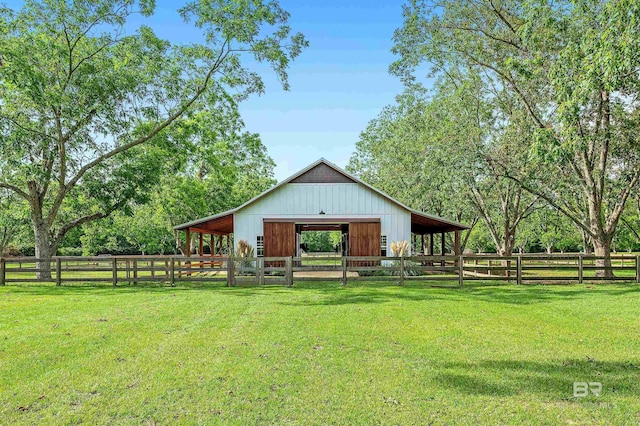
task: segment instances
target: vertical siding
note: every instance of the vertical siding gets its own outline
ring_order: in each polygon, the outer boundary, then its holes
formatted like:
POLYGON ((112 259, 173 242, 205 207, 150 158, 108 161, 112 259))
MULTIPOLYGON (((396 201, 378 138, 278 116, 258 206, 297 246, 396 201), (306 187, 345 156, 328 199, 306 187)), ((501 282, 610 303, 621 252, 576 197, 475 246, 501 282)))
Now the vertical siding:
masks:
POLYGON ((328 184, 314 183, 309 184, 298 183, 285 185, 241 210, 234 216, 234 236, 236 242, 243 238, 255 246, 257 235, 263 235, 263 218, 325 218, 371 218, 380 219, 382 235, 386 235, 388 243, 388 252, 390 256, 390 245, 392 241, 406 240, 410 242, 410 213, 399 206, 365 187, 356 183, 332 183, 328 184), (318 214, 322 210, 326 215, 318 214))

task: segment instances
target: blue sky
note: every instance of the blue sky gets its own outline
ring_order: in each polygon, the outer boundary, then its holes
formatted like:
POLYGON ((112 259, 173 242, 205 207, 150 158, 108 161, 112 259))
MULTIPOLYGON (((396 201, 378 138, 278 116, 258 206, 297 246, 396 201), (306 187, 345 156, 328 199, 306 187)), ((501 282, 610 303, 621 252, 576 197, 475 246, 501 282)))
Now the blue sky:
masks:
MULTIPOLYGON (((273 73, 266 71, 262 74, 267 85, 265 95, 254 96, 241 105, 241 112, 248 130, 259 134, 276 164, 276 179, 282 180, 320 157, 324 157, 342 167, 346 166, 360 133, 384 106, 393 102, 395 96, 403 90, 399 79, 388 74, 388 67, 395 58, 391 53, 393 31, 402 24, 402 1, 360 0, 317 0, 313 1, 281 0, 281 6, 291 13, 290 26, 306 35, 310 45, 292 65, 289 72, 291 86, 289 92, 282 90, 273 73)), ((153 27, 160 36, 179 43, 198 39, 199 31, 184 25, 175 11, 177 6, 172 1, 158 1, 156 13, 153 18, 153 27)))
POLYGON ((252 98, 241 107, 242 115, 249 130, 259 133, 277 165, 276 178, 281 180, 319 158, 324 157, 342 167, 346 165, 360 133, 385 105, 392 103, 396 94, 403 89, 398 79, 388 74, 388 67, 394 58, 390 52, 393 32, 401 23, 401 1, 364 0, 338 1, 333 0, 304 2, 290 0, 281 2, 290 13, 292 27, 304 33, 311 44, 291 67, 290 74, 291 91, 285 92, 279 88, 276 81, 268 79, 267 94, 252 98))

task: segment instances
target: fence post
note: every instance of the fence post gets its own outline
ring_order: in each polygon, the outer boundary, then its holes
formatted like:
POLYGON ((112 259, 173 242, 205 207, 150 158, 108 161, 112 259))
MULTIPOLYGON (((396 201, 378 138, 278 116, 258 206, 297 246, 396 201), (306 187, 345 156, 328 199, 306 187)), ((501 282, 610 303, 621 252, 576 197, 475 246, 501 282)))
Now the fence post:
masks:
POLYGON ((348 265, 347 258, 346 256, 342 256, 342 261, 341 259, 342 265, 342 286, 346 286, 347 284, 347 267, 348 265))
POLYGON ((583 254, 579 254, 578 259, 578 283, 581 284, 583 283, 583 254))
POLYGON ((458 265, 459 283, 459 287, 463 287, 464 281, 464 259, 462 255, 460 255, 458 261, 458 265))
POLYGON ((636 256, 636 283, 639 283, 640 285, 640 255, 636 256))
POLYGON ((400 256, 399 271, 399 283, 401 286, 404 285, 405 265, 404 260, 404 256, 400 256))
POLYGON ((133 268, 133 285, 137 285, 138 270, 137 269, 137 260, 133 260, 132 262, 133 268))
POLYGON ((5 258, 0 258, 0 283, 1 287, 6 285, 6 262, 5 258))
POLYGON ((175 261, 174 257, 171 257, 169 263, 169 267, 170 283, 172 287, 175 287, 175 261))
POLYGON ((235 266, 234 261, 232 257, 229 257, 227 263, 227 270, 228 286, 232 286, 234 285, 235 277, 235 266))
POLYGON ((60 286, 62 281, 61 278, 61 259, 58 257, 56 257, 56 286, 60 286))
POLYGON ((265 258, 261 257, 257 259, 257 269, 259 285, 264 285, 265 283, 265 272, 264 267, 265 269, 264 263, 264 259, 265 258))
POLYGON ((115 288, 116 285, 117 287, 118 279, 117 272, 118 274, 117 267, 117 259, 118 258, 114 257, 112 259, 112 284, 115 288))
POLYGON ((516 281, 517 285, 522 285, 522 256, 517 256, 516 259, 516 281))
POLYGON ((289 286, 293 286, 293 278, 292 261, 292 257, 287 257, 285 261, 286 272, 285 272, 287 279, 287 285, 289 286))

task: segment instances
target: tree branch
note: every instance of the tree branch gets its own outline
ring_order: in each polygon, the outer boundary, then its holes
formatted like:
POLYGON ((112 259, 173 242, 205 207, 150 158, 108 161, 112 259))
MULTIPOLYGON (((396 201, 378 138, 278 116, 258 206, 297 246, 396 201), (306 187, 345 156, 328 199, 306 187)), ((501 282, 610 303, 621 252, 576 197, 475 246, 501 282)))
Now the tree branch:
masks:
POLYGON ((18 187, 14 185, 2 182, 0 182, 0 188, 4 188, 10 190, 26 200, 28 200, 29 199, 29 195, 18 187))

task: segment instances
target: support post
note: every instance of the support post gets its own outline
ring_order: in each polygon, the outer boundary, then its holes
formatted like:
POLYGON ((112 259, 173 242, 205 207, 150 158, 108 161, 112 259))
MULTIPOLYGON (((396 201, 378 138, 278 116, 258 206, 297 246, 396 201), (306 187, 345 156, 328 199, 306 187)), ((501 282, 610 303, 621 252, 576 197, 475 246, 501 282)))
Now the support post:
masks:
MULTIPOLYGON (((459 287, 463 287, 464 281, 464 260, 462 255, 458 255, 458 263, 459 287)), ((458 232, 457 230, 456 233, 458 232)))
POLYGON ((112 284, 114 287, 117 286, 118 280, 117 257, 113 257, 112 260, 112 284))
POLYGON ((516 261, 516 275, 517 275, 516 279, 517 285, 522 285, 522 256, 517 256, 516 261))
POLYGON ((61 286, 61 281, 62 283, 61 276, 61 260, 58 256, 56 259, 56 286, 61 286))
MULTIPOLYGON (((445 232, 442 232, 441 235, 441 255, 444 256, 445 256, 446 252, 445 247, 445 232)), ((444 259, 441 262, 441 266, 444 267, 445 267, 446 263, 444 259)))
POLYGON ((235 283, 235 264, 233 259, 230 255, 227 262, 227 276, 228 286, 233 286, 235 283))
POLYGON ((432 256, 434 255, 434 235, 432 232, 430 235, 429 241, 430 246, 429 247, 429 255, 432 256))
POLYGON ((640 284, 640 255, 636 256, 636 263, 635 261, 636 267, 636 283, 640 284))
POLYGON ((583 271, 584 271, 583 265, 584 261, 584 259, 583 254, 579 254, 578 259, 578 283, 581 284, 583 283, 584 279, 583 271))
POLYGON ((1 286, 5 286, 6 284, 6 261, 4 258, 0 258, 0 284, 1 286))
POLYGON ((199 249, 198 254, 201 258, 204 254, 204 235, 201 231, 199 234, 199 249))
POLYGON ((185 253, 187 257, 190 257, 191 253, 191 232, 189 228, 187 228, 186 233, 186 238, 185 249, 186 253, 185 253))
MULTIPOLYGON (((454 234, 454 253, 457 257, 461 255, 460 248, 460 231, 455 229, 454 234)), ((459 268, 459 258, 456 262, 455 266, 459 268)))
POLYGON ((347 264, 348 266, 347 258, 346 256, 342 256, 341 260, 342 264, 342 286, 346 286, 347 284, 347 264))
POLYGON ((170 283, 172 287, 175 287, 175 261, 174 257, 171 257, 169 263, 169 269, 170 283))
POLYGON ((155 279, 155 269, 154 260, 151 260, 150 263, 151 271, 151 275, 152 279, 155 279))
POLYGON ((293 286, 293 280, 292 261, 292 257, 287 257, 285 260, 285 267, 286 271, 285 272, 287 284, 289 286, 293 286))
POLYGON ((265 258, 261 257, 257 259, 257 271, 259 283, 259 285, 264 285, 265 283, 265 268, 264 259, 265 258))
POLYGON ((399 269, 399 283, 401 286, 404 285, 404 277, 405 269, 404 256, 401 256, 400 258, 399 269))

